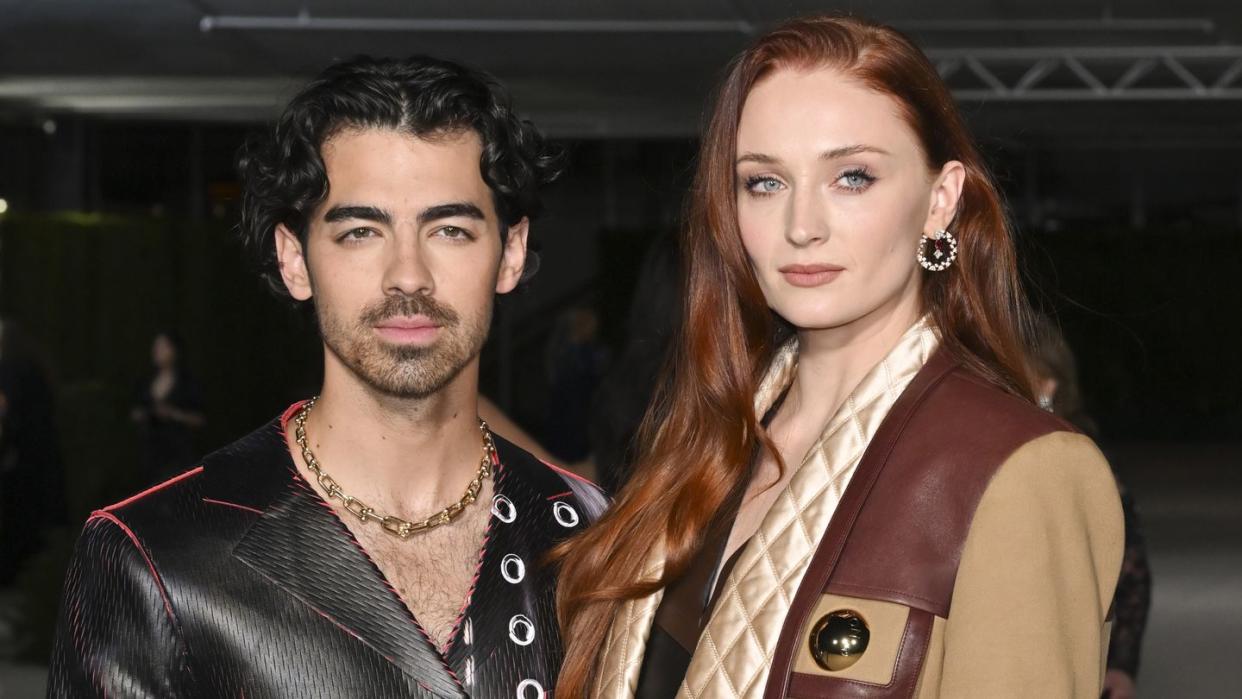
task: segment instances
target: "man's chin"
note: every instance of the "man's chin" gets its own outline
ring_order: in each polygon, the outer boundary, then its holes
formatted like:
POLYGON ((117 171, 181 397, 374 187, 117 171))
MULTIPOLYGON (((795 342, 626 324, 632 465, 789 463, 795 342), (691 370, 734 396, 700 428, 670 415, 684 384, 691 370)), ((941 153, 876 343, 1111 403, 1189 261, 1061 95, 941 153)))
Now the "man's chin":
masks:
MULTIPOLYGON (((378 346, 377 354, 398 365, 414 362, 433 361, 438 348, 437 344, 422 345, 382 343, 378 346)), ((393 366, 392 371, 401 370, 401 366, 393 366)))
POLYGON ((424 399, 443 389, 450 380, 439 377, 425 376, 412 377, 388 374, 382 375, 360 372, 359 377, 366 385, 376 392, 390 398, 409 400, 424 399))
POLYGON ((352 366, 353 373, 373 389, 389 397, 408 399, 419 399, 428 397, 443 389, 460 373, 462 366, 452 367, 429 348, 402 348, 400 353, 384 353, 380 361, 361 362, 352 366))

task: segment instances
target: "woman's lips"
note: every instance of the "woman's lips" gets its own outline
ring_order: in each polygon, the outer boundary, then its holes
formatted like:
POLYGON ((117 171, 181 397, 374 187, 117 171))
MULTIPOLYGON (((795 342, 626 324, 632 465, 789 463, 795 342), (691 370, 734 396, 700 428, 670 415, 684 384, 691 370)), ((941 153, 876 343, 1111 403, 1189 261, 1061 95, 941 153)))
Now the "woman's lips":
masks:
POLYGON ((780 267, 778 271, 784 276, 787 282, 794 286, 806 288, 814 287, 826 284, 836 279, 845 270, 842 266, 827 264, 812 264, 808 265, 797 264, 780 267))
POLYGON ((395 344, 429 344, 438 336, 441 326, 430 319, 420 316, 409 318, 393 318, 383 321, 375 326, 376 332, 385 340, 395 344))

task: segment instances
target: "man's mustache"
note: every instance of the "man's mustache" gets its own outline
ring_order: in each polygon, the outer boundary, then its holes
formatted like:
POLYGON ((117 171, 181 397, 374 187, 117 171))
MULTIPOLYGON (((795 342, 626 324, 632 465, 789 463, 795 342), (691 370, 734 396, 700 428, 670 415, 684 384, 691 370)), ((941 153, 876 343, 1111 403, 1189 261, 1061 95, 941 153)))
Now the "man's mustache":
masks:
POLYGON ((442 326, 452 326, 457 324, 459 319, 457 313, 451 308, 435 301, 431 296, 420 295, 388 296, 382 301, 367 307, 360 316, 364 325, 373 326, 392 318, 421 315, 442 326))

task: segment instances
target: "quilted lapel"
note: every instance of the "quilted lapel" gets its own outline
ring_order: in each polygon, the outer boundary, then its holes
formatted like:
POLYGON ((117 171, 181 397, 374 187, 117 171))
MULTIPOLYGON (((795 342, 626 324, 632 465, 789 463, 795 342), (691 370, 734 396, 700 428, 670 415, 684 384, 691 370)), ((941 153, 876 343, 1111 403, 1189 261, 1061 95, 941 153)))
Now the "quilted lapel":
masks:
MULTIPOLYGON (((868 444, 896 400, 938 345, 934 332, 921 320, 906 332, 893 350, 862 379, 838 412, 828 422, 819 438, 762 521, 758 531, 744 546, 723 586, 709 623, 702 634, 678 696, 734 699, 759 697, 763 691, 781 629, 810 560, 868 444)), ((792 377, 797 360, 781 351, 768 374, 756 398, 757 409, 770 404, 792 377)))
MULTIPOLYGON (((588 695, 594 699, 629 699, 635 696, 647 642, 657 610, 662 599, 663 591, 658 590, 649 596, 625 602, 615 616, 605 639, 595 677, 593 690, 588 695)), ((663 547, 658 545, 652 553, 645 571, 645 578, 658 578, 663 572, 663 547)))

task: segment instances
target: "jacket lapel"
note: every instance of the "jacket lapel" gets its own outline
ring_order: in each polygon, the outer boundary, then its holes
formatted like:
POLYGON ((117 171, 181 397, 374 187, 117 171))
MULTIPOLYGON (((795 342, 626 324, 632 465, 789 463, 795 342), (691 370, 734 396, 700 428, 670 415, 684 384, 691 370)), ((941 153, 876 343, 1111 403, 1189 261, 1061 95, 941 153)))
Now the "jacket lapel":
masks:
POLYGON ((898 440, 912 415, 928 394, 957 364, 946 350, 941 347, 931 356, 888 412, 869 444, 809 563, 807 572, 798 587, 780 631, 780 636, 772 657, 770 674, 763 695, 764 699, 780 699, 788 694, 795 650, 815 601, 825 589, 856 520, 898 440))
MULTIPOLYGON (((821 538, 840 507, 846 493, 855 489, 860 474, 856 469, 891 410, 937 346, 936 336, 925 320, 913 324, 889 352, 860 379, 838 411, 826 423, 818 440, 794 469, 755 532, 743 546, 724 582, 721 594, 698 643, 678 696, 712 696, 731 693, 730 687, 746 686, 742 696, 756 696, 768 679, 773 653, 780 642, 784 619, 788 618, 793 591, 802 589, 809 561, 822 544, 821 538)), ((787 345, 775 358, 756 396, 756 412, 772 404, 767 399, 780 394, 779 388, 793 378, 795 364, 786 353, 797 349, 787 345)))
MULTIPOLYGON (((529 680, 551 690, 563 655, 555 608, 556 569, 544 556, 552 546, 587 527, 591 519, 562 477, 499 436, 494 436, 497 451, 492 511, 473 586, 446 655, 468 692, 478 696, 511 695, 518 683, 529 680)), ((540 694, 532 689, 517 693, 520 697, 540 694)))
POLYGON ((297 474, 284 440, 283 420, 276 420, 239 443, 236 447, 206 460, 208 497, 262 512, 234 549, 232 555, 302 603, 384 657, 427 690, 441 697, 465 697, 463 691, 437 650, 361 546, 328 505, 297 474))

